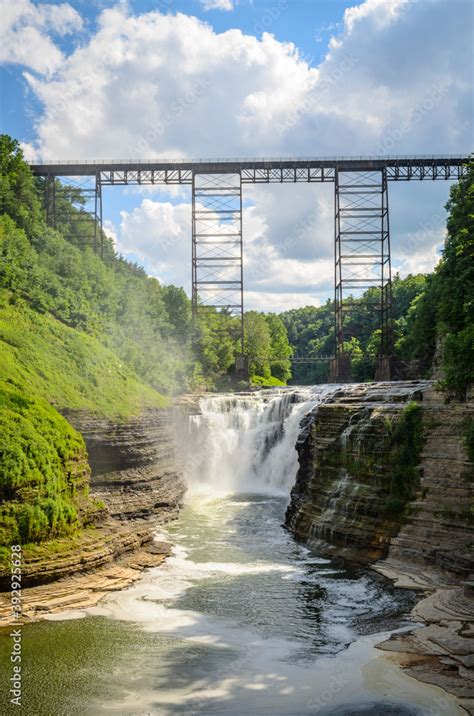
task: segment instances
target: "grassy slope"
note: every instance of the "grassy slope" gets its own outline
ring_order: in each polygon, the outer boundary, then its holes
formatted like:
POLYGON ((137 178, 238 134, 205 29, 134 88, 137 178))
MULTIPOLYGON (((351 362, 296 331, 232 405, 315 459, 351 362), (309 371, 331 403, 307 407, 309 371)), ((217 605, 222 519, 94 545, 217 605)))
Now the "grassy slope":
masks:
POLYGON ((36 313, 25 305, 19 306, 3 305, 0 309, 0 364, 2 368, 1 379, 15 385, 29 394, 39 395, 58 408, 82 409, 104 416, 118 418, 136 414, 147 408, 162 408, 168 406, 169 400, 142 382, 109 350, 104 347, 95 339, 75 329, 71 329, 50 316, 36 313))
MULTIPOLYGON (((64 325, 50 315, 36 313, 25 304, 8 305, 5 300, 0 307, 0 494, 2 504, 0 511, 0 545, 7 545, 18 542, 29 545, 47 540, 45 548, 49 547, 51 538, 69 537, 62 545, 67 550, 69 540, 81 525, 93 505, 87 496, 88 480, 85 446, 81 437, 55 409, 81 409, 116 420, 138 413, 147 408, 162 408, 168 406, 169 400, 141 382, 115 355, 90 336, 64 325)), ((0 546, 0 564, 8 569, 8 551, 0 546)))

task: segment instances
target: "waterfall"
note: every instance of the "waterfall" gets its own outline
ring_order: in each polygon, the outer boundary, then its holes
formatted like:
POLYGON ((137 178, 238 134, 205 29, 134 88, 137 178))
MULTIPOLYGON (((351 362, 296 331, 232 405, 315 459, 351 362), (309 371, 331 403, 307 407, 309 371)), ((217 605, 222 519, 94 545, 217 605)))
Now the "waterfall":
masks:
POLYGON ((186 431, 181 430, 181 450, 185 478, 190 491, 210 491, 214 494, 223 494, 248 492, 257 493, 288 494, 295 481, 298 465, 295 446, 302 418, 328 395, 335 386, 313 386, 315 387, 263 390, 249 394, 228 394, 204 396, 199 401, 200 413, 189 417, 186 431))

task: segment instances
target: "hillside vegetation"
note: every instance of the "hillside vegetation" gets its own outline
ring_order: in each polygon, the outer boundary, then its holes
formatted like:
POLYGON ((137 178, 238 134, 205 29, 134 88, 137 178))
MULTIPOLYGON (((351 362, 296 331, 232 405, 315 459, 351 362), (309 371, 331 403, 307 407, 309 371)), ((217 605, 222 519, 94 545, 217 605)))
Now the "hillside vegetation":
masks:
MULTIPOLYGON (((447 210, 447 233, 441 258, 434 272, 426 275, 410 275, 403 279, 396 275, 393 282, 393 341, 400 377, 431 377, 434 369, 442 374, 442 386, 462 399, 474 380, 474 167, 470 164, 467 175, 451 187, 447 210)), ((351 352, 354 378, 359 381, 372 380, 375 373, 376 357, 379 349, 380 333, 378 327, 377 292, 372 289, 355 299, 346 317, 346 350, 351 352)), ((281 314, 295 355, 307 357, 329 356, 334 353, 334 303, 329 299, 323 306, 294 309, 281 314)), ((293 371, 293 383, 313 383, 327 380, 328 363, 295 365, 293 371)))
MULTIPOLYGON (((84 208, 84 199, 79 190, 67 189, 58 193, 56 229, 46 225, 45 182, 33 178, 17 142, 4 134, 0 138, 0 487, 2 527, 0 544, 32 543, 67 535, 86 524, 95 508, 88 495, 88 467, 83 439, 60 413, 80 409, 119 420, 148 408, 166 408, 174 393, 194 389, 235 387, 235 355, 239 350, 239 320, 223 312, 209 310, 193 322, 190 301, 182 288, 164 285, 116 253, 112 241, 103 234, 98 237, 102 252, 94 251, 95 224, 84 208)), ((462 397, 473 380, 474 309, 473 188, 471 168, 469 175, 451 189, 447 237, 442 259, 434 274, 394 279, 394 344, 401 362, 419 375, 429 375, 434 362, 441 360, 445 387, 462 397)), ((330 300, 324 306, 303 308, 276 315, 250 311, 245 314, 245 346, 252 382, 257 385, 284 385, 291 376, 291 356, 329 356, 334 349, 333 306, 330 300)), ((378 297, 370 291, 355 302, 348 323, 346 350, 352 351, 355 379, 372 380, 380 338, 374 306, 378 297)), ((314 383, 326 379, 327 364, 295 366, 293 382, 314 383)))
MULTIPOLYGON (((238 348, 238 321, 224 312, 209 311, 193 323, 190 302, 183 289, 173 286, 164 286, 115 252, 112 242, 103 234, 99 237, 102 251, 94 252, 94 221, 84 209, 84 199, 79 190, 67 189, 57 193, 56 229, 46 225, 45 181, 34 179, 16 141, 3 134, 0 139, 0 423, 2 432, 0 448, 1 545, 35 543, 67 535, 86 525, 95 508, 88 495, 89 468, 82 438, 59 411, 82 410, 119 420, 148 408, 163 408, 169 406, 173 392, 229 384, 238 348)), ((291 353, 283 324, 277 317, 250 313, 246 319, 251 368, 262 384, 282 384, 290 376, 288 357, 291 353), (257 336, 265 339, 260 347, 257 336)))

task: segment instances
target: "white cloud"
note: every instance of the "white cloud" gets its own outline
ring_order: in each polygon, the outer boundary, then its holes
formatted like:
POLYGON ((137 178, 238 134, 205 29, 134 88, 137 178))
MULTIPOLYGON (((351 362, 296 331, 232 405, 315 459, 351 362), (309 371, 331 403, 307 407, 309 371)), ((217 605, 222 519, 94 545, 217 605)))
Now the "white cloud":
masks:
POLYGON ((132 254, 146 263, 154 275, 164 282, 189 286, 190 281, 191 251, 191 207, 188 203, 174 205, 168 202, 155 202, 149 199, 144 199, 141 205, 130 212, 122 211, 118 250, 125 255, 132 254))
POLYGON ((205 11, 214 10, 232 11, 234 9, 233 0, 201 0, 201 5, 205 11))
POLYGON ((79 14, 66 2, 58 5, 48 4, 41 4, 35 5, 29 0, 17 0, 13 3, 9 0, 0 0, 0 12, 2 19, 2 41, 0 45, 0 62, 20 64, 42 74, 49 74, 58 68, 63 60, 63 55, 51 38, 50 33, 62 36, 81 29, 82 25, 82 20, 79 14))
MULTIPOLYGON (((303 262, 297 259, 282 256, 267 238, 268 228, 265 221, 254 207, 246 207, 243 220, 245 247, 245 282, 248 306, 271 310, 284 310, 292 305, 291 301, 298 295, 297 305, 306 305, 325 297, 331 288, 331 282, 327 277, 332 274, 332 262, 331 258, 315 259, 303 262)), ((173 283, 189 287, 190 280, 191 228, 191 207, 189 203, 172 204, 144 199, 141 205, 130 212, 121 211, 121 222, 117 248, 122 254, 136 257, 145 263, 151 272, 165 283, 173 283)))
POLYGON ((115 248, 119 247, 118 246, 117 230, 113 222, 108 219, 104 219, 102 227, 104 232, 107 237, 111 239, 115 248))
MULTIPOLYGON (((470 33, 472 6, 468 0, 458 0, 455 13, 449 0, 426 0, 422 2, 367 0, 345 11, 339 34, 330 41, 325 58, 318 67, 311 67, 293 44, 280 42, 266 32, 259 38, 234 30, 216 33, 210 25, 186 15, 153 12, 132 16, 123 4, 100 13, 97 33, 63 61, 52 56, 45 64, 58 70, 53 77, 26 77, 45 110, 37 122, 37 142, 27 148, 47 159, 59 158, 196 157, 437 153, 468 151, 472 133, 471 106, 472 54, 470 33)), ((332 185, 244 187, 244 197, 256 203, 245 217, 245 271, 251 296, 279 294, 285 302, 290 295, 323 296, 332 294, 333 208, 332 185), (266 276, 255 275, 257 267, 265 266, 266 276)), ((121 249, 141 257, 162 277, 189 286, 190 209, 185 194, 178 192, 172 205, 165 194, 149 194, 165 202, 145 201, 133 212, 124 212, 118 238, 121 249)), ((398 199, 398 187, 390 186, 394 258, 404 271, 415 265, 426 267, 435 259, 439 233, 428 236, 421 231, 422 218, 442 214, 448 186, 441 182, 429 185, 420 200, 425 185, 412 182, 398 199), (410 232, 418 238, 414 248, 405 241, 410 232)), ((43 32, 37 21, 31 28, 43 32)), ((57 29, 62 23, 48 19, 57 29)))

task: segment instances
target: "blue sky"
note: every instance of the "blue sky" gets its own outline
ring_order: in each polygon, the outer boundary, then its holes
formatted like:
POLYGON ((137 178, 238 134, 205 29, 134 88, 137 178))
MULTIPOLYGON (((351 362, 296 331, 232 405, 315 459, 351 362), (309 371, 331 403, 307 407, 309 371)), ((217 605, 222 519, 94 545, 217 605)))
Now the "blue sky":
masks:
MULTIPOLYGON (((0 48, 1 130, 19 138, 30 160, 83 158, 310 155, 464 153, 472 149, 472 3, 468 0, 171 0, 115 2, 41 2, 0 0, 3 22, 0 48)), ((244 225, 248 307, 278 310, 322 301, 331 294, 332 276, 333 197, 331 186, 246 187, 244 225)), ((116 239, 118 249, 162 280, 189 287, 190 199, 188 190, 106 190, 104 197, 105 224, 116 239)), ((430 270, 436 264, 443 238, 448 182, 390 186, 393 263, 403 273, 430 270)))
MULTIPOLYGON (((210 24, 219 33, 237 27, 247 34, 260 35, 268 29, 280 42, 293 42, 312 66, 316 66, 323 59, 331 35, 341 23, 345 9, 354 4, 345 0, 269 0, 240 0, 230 13, 218 9, 205 11, 199 0, 160 0, 153 2, 133 0, 127 4, 133 14, 141 14, 156 10, 173 13, 179 12, 197 17, 210 24)), ((0 78, 2 97, 1 110, 1 130, 29 142, 35 138, 34 118, 41 112, 41 104, 23 80, 24 65, 19 64, 3 64, 0 68, 0 78)), ((114 0, 73 0, 67 4, 73 7, 84 20, 84 26, 79 33, 55 37, 55 42, 67 55, 77 46, 86 42, 97 28, 97 18, 101 11, 118 3, 114 0)), ((47 4, 35 0, 32 4, 38 6, 47 4)))

